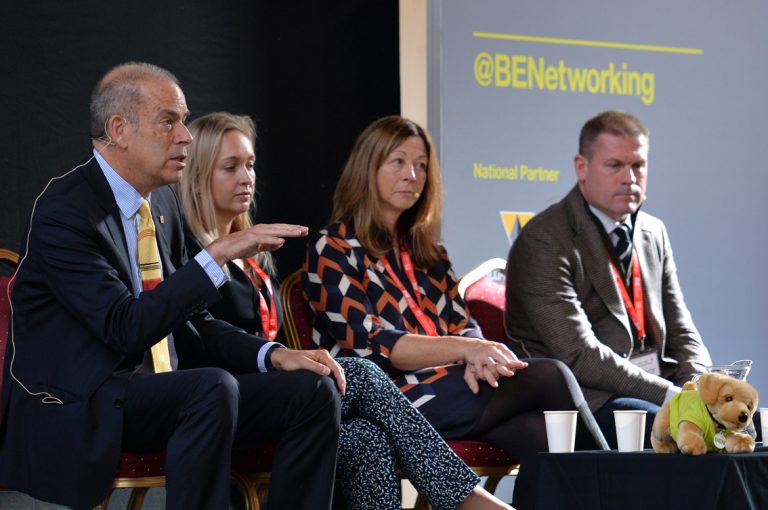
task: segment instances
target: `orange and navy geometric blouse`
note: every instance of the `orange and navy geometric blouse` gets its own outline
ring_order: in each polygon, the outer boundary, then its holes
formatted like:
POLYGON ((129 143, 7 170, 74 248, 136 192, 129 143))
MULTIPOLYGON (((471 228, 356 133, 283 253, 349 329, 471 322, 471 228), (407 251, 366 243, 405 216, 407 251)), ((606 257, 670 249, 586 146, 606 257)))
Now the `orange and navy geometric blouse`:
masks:
MULTIPOLYGON (((307 256, 302 276, 304 291, 315 314, 313 340, 317 345, 326 349, 334 356, 358 356, 371 360, 385 370, 416 407, 420 407, 440 395, 445 396, 468 390, 463 378, 463 367, 451 370, 441 367, 405 373, 391 366, 388 355, 400 337, 407 333, 426 334, 407 302, 379 259, 369 256, 357 240, 351 227, 342 223, 336 223, 311 236, 308 241, 307 256), (456 372, 457 377, 447 377, 449 372, 456 372)), ((458 292, 458 282, 446 253, 443 249, 440 261, 431 268, 413 268, 421 295, 421 308, 436 326, 438 335, 452 335, 482 338, 482 333, 474 320, 469 317, 467 308, 458 292)), ((395 253, 392 249, 386 256, 392 268, 407 288, 411 287, 395 253)), ((480 403, 474 397, 471 408, 480 403)))

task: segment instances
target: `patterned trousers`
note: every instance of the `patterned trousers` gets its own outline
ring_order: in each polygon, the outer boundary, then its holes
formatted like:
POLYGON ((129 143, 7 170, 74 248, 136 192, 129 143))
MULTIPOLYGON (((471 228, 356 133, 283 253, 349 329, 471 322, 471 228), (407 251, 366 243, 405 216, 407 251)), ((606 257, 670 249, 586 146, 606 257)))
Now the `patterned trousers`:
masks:
POLYGON ((342 421, 339 443, 337 468, 349 510, 385 510, 402 508, 400 483, 396 471, 398 466, 416 489, 428 499, 434 510, 453 509, 470 494, 480 480, 449 447, 418 410, 413 407, 381 369, 371 362, 358 358, 342 358, 338 360, 345 372, 347 381, 346 395, 341 399, 342 421))

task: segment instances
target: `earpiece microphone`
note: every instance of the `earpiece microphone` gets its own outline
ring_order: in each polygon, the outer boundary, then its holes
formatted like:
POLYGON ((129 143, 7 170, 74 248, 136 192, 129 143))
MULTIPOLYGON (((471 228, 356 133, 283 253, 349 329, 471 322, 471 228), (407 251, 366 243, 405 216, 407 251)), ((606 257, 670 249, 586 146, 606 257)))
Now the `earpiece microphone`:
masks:
POLYGON ((109 134, 107 130, 108 119, 106 119, 104 125, 104 135, 95 139, 104 143, 103 147, 100 149, 103 150, 112 145, 114 145, 114 142, 109 134))
POLYGON ((422 194, 418 192, 414 192, 414 196, 417 200, 421 195, 422 194))

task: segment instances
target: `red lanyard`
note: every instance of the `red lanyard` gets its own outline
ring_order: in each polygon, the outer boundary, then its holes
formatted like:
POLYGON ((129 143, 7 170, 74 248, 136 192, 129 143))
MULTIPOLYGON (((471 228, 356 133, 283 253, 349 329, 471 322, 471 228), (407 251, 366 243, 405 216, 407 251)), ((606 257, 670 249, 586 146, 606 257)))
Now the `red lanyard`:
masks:
POLYGON ((411 294, 405 287, 394 271, 391 265, 384 256, 381 261, 390 277, 403 295, 410 309, 428 336, 439 336, 434 321, 424 313, 421 307, 421 295, 411 259, 406 242, 401 237, 400 242, 400 258, 405 272, 408 278, 418 303, 414 299, 411 294))
POLYGON ((640 341, 643 344, 646 337, 644 319, 644 301, 641 272, 637 254, 633 248, 632 267, 632 277, 633 299, 630 299, 627 289, 621 276, 612 259, 610 260, 612 270, 618 286, 628 314, 636 329, 640 341))
POLYGON ((276 340, 278 328, 276 307, 270 278, 267 274, 252 258, 249 257, 244 259, 263 282, 270 300, 269 306, 255 279, 246 272, 246 274, 252 282, 259 297, 259 304, 262 328, 264 337, 271 341, 276 340))

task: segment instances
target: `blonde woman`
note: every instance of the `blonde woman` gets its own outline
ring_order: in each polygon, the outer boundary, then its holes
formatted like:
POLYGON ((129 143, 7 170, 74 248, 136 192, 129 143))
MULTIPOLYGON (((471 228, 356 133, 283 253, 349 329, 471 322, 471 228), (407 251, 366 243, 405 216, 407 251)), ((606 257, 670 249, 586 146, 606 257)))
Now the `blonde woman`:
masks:
MULTIPOLYGON (((470 508, 505 509, 510 508, 479 487, 479 480, 448 447, 430 425, 408 402, 380 369, 367 360, 349 360, 341 362, 347 381, 346 393, 342 398, 342 424, 339 444, 338 473, 350 509, 387 509, 401 508, 400 486, 395 467, 400 467, 419 491, 425 495, 436 509, 470 508)), ((187 247, 193 253, 218 237, 251 226, 250 214, 255 190, 255 128, 251 118, 224 113, 212 113, 196 120, 189 125, 194 140, 189 149, 187 167, 179 184, 178 193, 188 228, 187 247)), ((230 262, 227 267, 231 280, 220 289, 223 299, 208 310, 215 316, 271 340, 280 341, 280 309, 276 295, 274 266, 270 253, 260 252, 253 257, 230 262)), ((273 225, 259 225, 265 236, 265 246, 280 247, 280 239, 270 239, 273 225)), ((204 359, 206 353, 198 352, 197 359, 204 359)))

